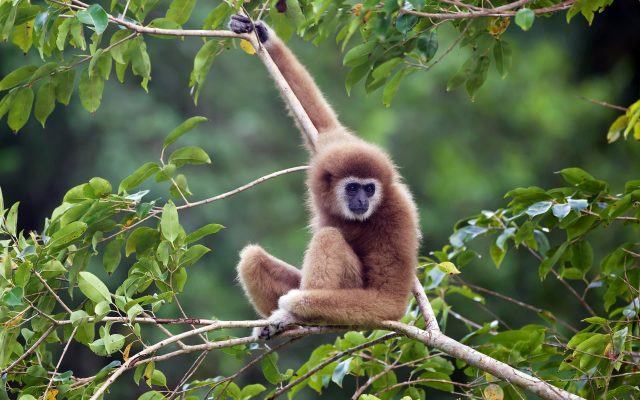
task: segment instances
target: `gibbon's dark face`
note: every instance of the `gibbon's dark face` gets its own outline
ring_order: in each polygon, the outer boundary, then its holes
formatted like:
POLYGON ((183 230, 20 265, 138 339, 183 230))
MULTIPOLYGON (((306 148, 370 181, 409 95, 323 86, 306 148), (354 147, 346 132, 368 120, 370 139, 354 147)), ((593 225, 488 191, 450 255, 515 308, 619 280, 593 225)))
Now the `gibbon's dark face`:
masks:
POLYGON ((362 178, 349 176, 338 181, 335 187, 336 200, 339 205, 340 212, 345 219, 363 221, 370 217, 376 209, 379 204, 382 195, 381 190, 382 186, 378 180, 374 178, 362 178))

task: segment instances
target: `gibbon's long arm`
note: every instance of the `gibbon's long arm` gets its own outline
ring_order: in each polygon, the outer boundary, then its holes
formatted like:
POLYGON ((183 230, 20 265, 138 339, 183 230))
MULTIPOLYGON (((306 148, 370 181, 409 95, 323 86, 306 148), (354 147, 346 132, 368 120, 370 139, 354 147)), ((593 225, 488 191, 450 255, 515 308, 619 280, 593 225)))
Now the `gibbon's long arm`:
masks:
POLYGON ((317 86, 314 80, 306 69, 272 29, 263 22, 258 22, 254 25, 250 19, 241 15, 233 15, 229 25, 231 30, 237 33, 249 33, 253 31, 254 26, 259 39, 282 74, 301 104, 319 133, 338 128, 340 124, 335 113, 317 86))

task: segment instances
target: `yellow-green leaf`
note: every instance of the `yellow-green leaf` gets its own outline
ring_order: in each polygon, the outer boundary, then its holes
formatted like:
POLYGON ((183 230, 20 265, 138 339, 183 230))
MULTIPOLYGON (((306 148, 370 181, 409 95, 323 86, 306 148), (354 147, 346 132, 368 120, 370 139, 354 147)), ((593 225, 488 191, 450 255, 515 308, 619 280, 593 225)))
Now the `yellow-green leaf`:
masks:
POLYGON ((438 264, 439 269, 448 274, 459 274, 460 272, 455 265, 451 262, 445 261, 447 262, 442 262, 438 264))

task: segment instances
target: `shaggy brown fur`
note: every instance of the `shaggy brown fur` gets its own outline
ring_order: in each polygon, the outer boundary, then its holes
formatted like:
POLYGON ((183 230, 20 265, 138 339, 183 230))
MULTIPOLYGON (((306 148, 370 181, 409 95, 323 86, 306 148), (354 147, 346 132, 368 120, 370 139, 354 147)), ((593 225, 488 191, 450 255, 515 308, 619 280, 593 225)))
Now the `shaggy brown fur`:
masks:
MULTIPOLYGON (((268 38, 264 45, 307 112, 320 134, 311 157, 307 181, 313 237, 306 252, 302 272, 272 256, 253 244, 242 251, 238 268, 239 280, 259 314, 277 319, 287 313, 293 317, 284 324, 296 321, 341 324, 363 324, 392 319, 399 319, 404 313, 414 276, 419 242, 417 211, 409 191, 404 184, 389 156, 379 148, 356 137, 343 127, 306 70, 272 30, 268 30, 268 38), (347 219, 340 211, 339 200, 336 196, 336 184, 345 177, 372 178, 380 183, 381 197, 372 214, 364 220, 347 219)), ((238 26, 231 24, 232 30, 241 31, 238 26)))

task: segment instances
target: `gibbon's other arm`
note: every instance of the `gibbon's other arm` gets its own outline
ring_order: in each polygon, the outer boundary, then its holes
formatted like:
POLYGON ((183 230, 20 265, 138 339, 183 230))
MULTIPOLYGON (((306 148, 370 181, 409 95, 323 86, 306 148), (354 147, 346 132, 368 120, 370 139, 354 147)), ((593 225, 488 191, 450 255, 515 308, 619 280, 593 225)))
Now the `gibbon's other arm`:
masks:
POLYGON ((248 33, 253 32, 254 26, 259 39, 264 46, 302 105, 318 132, 322 132, 337 128, 340 124, 335 113, 324 97, 311 76, 306 69, 275 33, 262 21, 253 24, 248 17, 241 15, 233 15, 229 24, 230 29, 236 33, 248 33))

